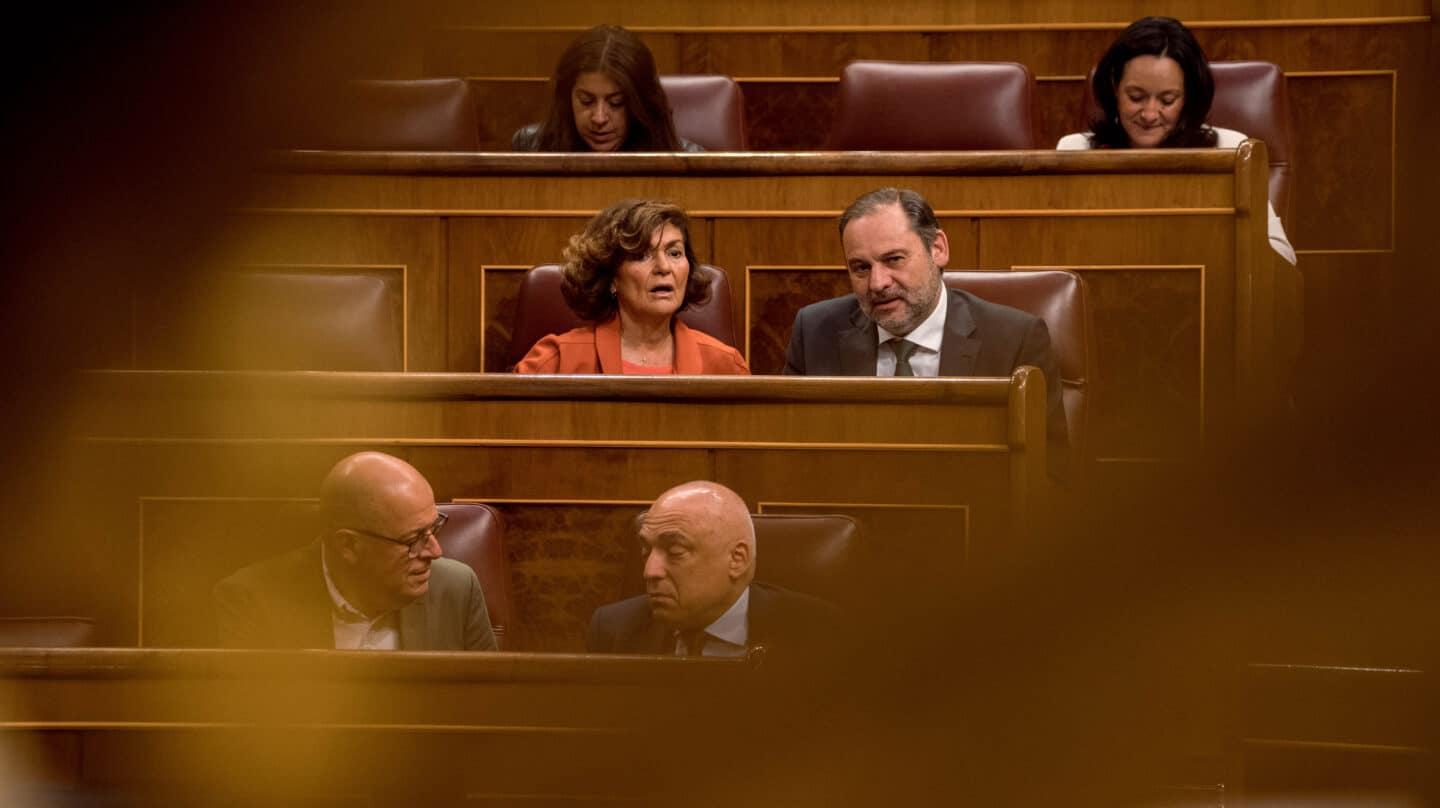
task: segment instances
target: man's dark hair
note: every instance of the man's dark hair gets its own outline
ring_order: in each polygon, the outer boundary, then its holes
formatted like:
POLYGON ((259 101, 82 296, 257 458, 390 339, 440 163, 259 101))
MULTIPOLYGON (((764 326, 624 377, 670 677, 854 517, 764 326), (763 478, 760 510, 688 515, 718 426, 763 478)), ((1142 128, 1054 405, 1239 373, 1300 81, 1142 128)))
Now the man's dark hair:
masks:
POLYGON ((886 206, 898 205, 908 220, 911 230, 919 237, 927 252, 931 248, 940 228, 932 208, 920 194, 911 190, 885 187, 864 194, 855 200, 841 215, 839 222, 839 231, 842 238, 848 224, 855 219, 867 216, 886 206))

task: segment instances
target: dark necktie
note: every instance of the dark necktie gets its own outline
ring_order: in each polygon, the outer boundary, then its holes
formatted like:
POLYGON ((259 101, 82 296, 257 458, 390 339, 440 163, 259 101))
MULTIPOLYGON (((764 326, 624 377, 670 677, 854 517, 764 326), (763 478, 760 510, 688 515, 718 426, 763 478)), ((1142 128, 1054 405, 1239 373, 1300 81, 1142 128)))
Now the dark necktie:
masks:
POLYGON ((680 637, 684 641, 686 648, 686 656, 691 657, 699 657, 703 655, 703 651, 708 635, 704 629, 696 629, 680 632, 680 637))
POLYGON ((914 377, 915 375, 909 361, 910 357, 919 345, 900 338, 894 338, 889 341, 895 353, 896 361, 894 376, 914 377))

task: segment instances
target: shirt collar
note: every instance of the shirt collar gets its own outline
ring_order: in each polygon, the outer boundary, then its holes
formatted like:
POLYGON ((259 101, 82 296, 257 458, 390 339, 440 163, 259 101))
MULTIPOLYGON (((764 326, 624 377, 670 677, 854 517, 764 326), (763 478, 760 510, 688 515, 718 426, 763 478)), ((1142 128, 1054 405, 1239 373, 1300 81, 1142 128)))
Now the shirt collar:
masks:
POLYGON ((882 345, 891 339, 902 338, 932 352, 939 353, 943 342, 945 324, 948 306, 948 291, 942 280, 938 301, 930 315, 908 334, 902 336, 896 335, 877 325, 877 344, 882 345))
POLYGON ((737 646, 745 646, 748 641, 748 608, 750 593, 748 585, 733 605, 704 630, 707 635, 737 646))
POLYGON ((351 604, 338 590, 329 571, 328 562, 328 549, 322 541, 321 550, 322 570, 327 589, 329 593, 334 613, 345 622, 369 623, 379 619, 370 617, 351 604))

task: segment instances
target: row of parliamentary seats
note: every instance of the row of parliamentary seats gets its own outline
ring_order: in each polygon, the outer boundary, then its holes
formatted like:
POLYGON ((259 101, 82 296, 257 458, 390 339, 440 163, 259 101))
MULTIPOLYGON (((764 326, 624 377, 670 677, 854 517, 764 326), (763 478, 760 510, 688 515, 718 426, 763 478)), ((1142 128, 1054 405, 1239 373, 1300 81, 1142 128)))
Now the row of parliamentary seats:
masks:
MULTIPOLYGON (((217 547, 188 570, 196 580, 175 589, 165 608, 150 615, 146 644, 153 647, 312 648, 419 650, 530 650, 556 647, 614 653, 672 653, 672 644, 641 647, 596 638, 597 624, 575 623, 566 636, 542 636, 538 626, 528 630, 515 599, 502 513, 489 505, 469 502, 436 503, 424 474, 398 458, 378 452, 363 452, 341 459, 322 484, 318 504, 295 510, 273 540, 217 547)), ((854 600, 862 547, 860 523, 842 514, 750 514, 743 500, 720 484, 695 480, 663 493, 652 510, 668 519, 647 531, 644 512, 615 538, 623 568, 612 571, 619 588, 583 605, 589 612, 612 600, 635 604, 664 591, 681 614, 671 629, 702 630, 753 584, 764 590, 759 598, 803 596, 802 608, 820 605, 822 618, 854 600), (737 543, 747 545, 742 571, 730 578, 724 554, 708 552, 710 541, 728 551, 737 543), (677 563, 676 540, 687 544, 699 563, 677 563), (758 564, 757 545, 765 546, 764 563, 758 564), (654 546, 635 552, 647 540, 654 546)), ((91 617, 0 617, 0 647, 93 647, 108 629, 91 617)), ((798 637, 753 631, 746 645, 789 656, 798 637)), ((706 655, 726 655, 718 642, 706 655)))
MULTIPOLYGON (((1034 76, 1024 64, 997 62, 902 62, 859 60, 849 63, 839 76, 837 109, 826 142, 831 150, 922 151, 1050 149, 1038 136, 1034 76)), ((286 144, 309 149, 371 151, 470 152, 481 151, 481 120, 484 114, 469 83, 460 77, 402 80, 354 80, 341 87, 305 132, 286 144)), ((1274 63, 1263 61, 1219 61, 1209 63, 1216 89, 1209 122, 1264 141, 1269 149, 1271 202, 1283 218, 1289 209, 1291 133, 1284 75, 1274 63)), ((716 75, 661 75, 658 79, 672 110, 677 135, 704 151, 742 152, 748 150, 742 89, 731 77, 716 75)), ((1085 119, 1074 122, 1077 131, 1084 130, 1099 111, 1089 81, 1085 83, 1085 119)))

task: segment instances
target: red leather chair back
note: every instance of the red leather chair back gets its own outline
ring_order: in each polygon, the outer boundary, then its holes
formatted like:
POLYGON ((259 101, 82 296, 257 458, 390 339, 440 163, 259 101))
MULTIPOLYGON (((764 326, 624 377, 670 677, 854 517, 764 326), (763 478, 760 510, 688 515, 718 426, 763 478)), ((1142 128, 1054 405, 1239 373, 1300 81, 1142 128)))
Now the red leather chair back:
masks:
POLYGON ((746 151, 743 95, 738 84, 728 76, 716 75, 661 75, 660 82, 672 109, 673 121, 679 136, 698 144, 708 151, 746 151))
POLYGON ((756 579, 839 603, 855 598, 856 593, 855 562, 859 555, 862 530, 857 521, 850 516, 834 514, 756 514, 751 516, 756 529, 757 555, 756 579))
POLYGON ((1088 422, 1096 380, 1095 341, 1084 280, 1077 274, 1067 270, 1038 270, 1034 271, 946 271, 943 278, 947 286, 971 293, 988 301, 1012 307, 1039 317, 1046 323, 1059 368, 1073 468, 1087 457, 1088 422))
MULTIPOLYGON (((1262 61, 1216 61, 1210 63, 1215 85, 1215 93, 1208 121, 1212 125, 1235 130, 1266 142, 1269 161, 1269 200, 1283 221, 1289 217, 1293 146, 1285 76, 1276 64, 1262 61)), ((1094 67, 1085 81, 1085 119, 1080 128, 1083 132, 1101 112, 1094 99, 1092 87, 1094 67)))
POLYGON ((838 150, 997 150, 1037 148, 1033 77, 1023 64, 996 62, 912 62, 854 61, 845 67, 840 77, 837 109, 830 133, 829 147, 838 150))
POLYGON ((89 618, 77 617, 0 617, 0 647, 76 648, 94 646, 97 634, 95 621, 89 618))
POLYGON ((1215 83, 1215 95, 1209 119, 1213 125, 1236 130, 1266 142, 1270 168, 1268 185, 1271 204, 1283 219, 1288 219, 1292 170, 1291 155, 1293 150, 1286 81, 1284 75, 1274 63, 1260 61, 1227 61, 1210 63, 1215 83))
MULTIPOLYGON (((566 305, 561 290, 562 276, 559 264, 541 264, 529 270, 522 282, 516 305, 515 324, 506 358, 506 369, 512 369, 539 340, 547 335, 561 333, 583 325, 583 321, 566 305)), ((711 288, 711 299, 703 306, 690 308, 680 313, 678 317, 690 327, 704 332, 733 347, 737 347, 732 311, 730 287, 726 273, 718 267, 703 265, 718 274, 711 288)))
POLYGON ((480 150, 480 130, 475 97, 468 83, 459 77, 411 80, 363 80, 346 82, 329 101, 317 104, 310 122, 294 146, 298 148, 341 150, 418 151, 457 151, 472 152, 480 150))
POLYGON ((438 537, 445 556, 467 564, 475 571, 485 598, 489 616, 500 650, 515 650, 520 634, 515 624, 508 559, 505 551, 503 522, 498 512, 487 505, 475 503, 439 503, 437 509, 448 516, 448 523, 438 537))

